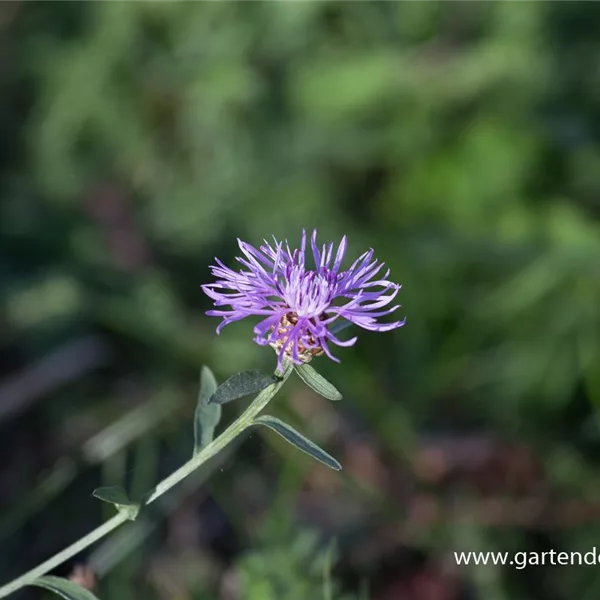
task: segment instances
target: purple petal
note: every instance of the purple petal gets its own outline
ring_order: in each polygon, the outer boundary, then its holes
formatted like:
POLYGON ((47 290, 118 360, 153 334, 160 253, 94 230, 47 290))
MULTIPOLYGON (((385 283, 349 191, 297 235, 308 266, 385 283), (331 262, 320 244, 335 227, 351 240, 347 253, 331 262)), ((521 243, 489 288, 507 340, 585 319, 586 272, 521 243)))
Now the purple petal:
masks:
POLYGON ((347 246, 347 238, 345 234, 342 239, 336 255, 332 271, 337 274, 341 265, 341 263, 345 254, 347 246))
POLYGON ((318 269, 321 262, 321 254, 316 243, 317 230, 314 228, 311 238, 311 244, 315 265, 318 269))

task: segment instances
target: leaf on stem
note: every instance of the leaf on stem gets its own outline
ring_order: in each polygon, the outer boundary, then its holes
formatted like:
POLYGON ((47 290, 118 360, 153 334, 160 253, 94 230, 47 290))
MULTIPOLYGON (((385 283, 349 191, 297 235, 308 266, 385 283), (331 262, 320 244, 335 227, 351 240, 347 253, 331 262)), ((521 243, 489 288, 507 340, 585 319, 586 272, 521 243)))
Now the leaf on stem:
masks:
POLYGON ((295 365, 295 370, 303 381, 311 388, 320 395, 330 400, 337 401, 342 400, 342 395, 330 382, 321 375, 312 367, 308 364, 304 364, 300 365, 295 365))
POLYGON ((103 501, 114 505, 119 512, 123 512, 129 520, 135 520, 140 510, 140 504, 130 500, 126 492, 119 486, 108 486, 95 489, 92 495, 97 498, 103 501))
POLYGON ((30 585, 40 587, 51 591, 67 600, 98 600, 96 596, 86 589, 77 584, 72 581, 62 578, 54 576, 43 576, 33 581, 30 585))
POLYGON ((275 417, 267 415, 262 415, 253 420, 253 424, 260 424, 269 427, 283 437, 287 441, 300 450, 306 453, 327 466, 337 471, 342 469, 341 464, 335 459, 314 443, 286 423, 275 417))
POLYGON ((245 396, 260 392, 277 381, 273 376, 257 370, 252 370, 239 373, 231 377, 218 387, 209 400, 209 404, 223 404, 245 396))
POLYGON ((215 430, 221 418, 221 414, 222 410, 220 404, 208 404, 211 398, 217 389, 217 382, 215 376, 209 368, 205 366, 201 369, 200 387, 194 420, 194 455, 198 453, 201 449, 211 443, 213 439, 215 430))

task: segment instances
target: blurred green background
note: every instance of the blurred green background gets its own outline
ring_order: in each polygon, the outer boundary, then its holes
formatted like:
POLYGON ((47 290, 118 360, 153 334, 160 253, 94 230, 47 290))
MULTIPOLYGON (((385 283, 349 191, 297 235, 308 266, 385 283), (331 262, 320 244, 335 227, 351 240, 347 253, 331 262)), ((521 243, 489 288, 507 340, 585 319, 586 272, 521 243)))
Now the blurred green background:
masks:
MULTIPOLYGON (((387 335, 362 332, 355 348, 340 350, 341 366, 320 358, 314 365, 345 394, 343 403, 329 404, 293 378, 271 408, 337 457, 345 470, 334 474, 266 431, 256 431, 131 523, 56 572, 92 587, 101 600, 395 600, 594 600, 600 597, 600 566, 457 567, 453 551, 588 551, 600 544, 600 434, 597 409, 600 397, 600 4, 583 2, 421 2, 3 2, 0 8, 0 580, 9 580, 98 525, 113 509, 90 496, 94 486, 120 484, 141 494, 189 458, 193 442, 192 419, 201 364, 209 365, 221 381, 241 369, 273 369, 273 352, 251 343, 253 322, 233 324, 217 337, 200 284, 210 282, 208 266, 216 255, 233 266, 237 236, 255 245, 272 235, 297 243, 302 228, 318 227, 321 241, 349 236, 351 256, 373 247, 400 283, 405 327, 387 335)), ((226 405, 225 424, 247 403, 226 405)))

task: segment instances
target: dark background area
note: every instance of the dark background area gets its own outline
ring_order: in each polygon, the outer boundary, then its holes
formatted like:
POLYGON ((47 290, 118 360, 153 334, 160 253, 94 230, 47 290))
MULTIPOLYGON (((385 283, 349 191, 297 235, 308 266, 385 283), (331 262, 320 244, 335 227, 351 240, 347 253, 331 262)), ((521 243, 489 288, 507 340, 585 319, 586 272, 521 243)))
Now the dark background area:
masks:
MULTIPOLYGON (((243 369, 273 370, 274 353, 251 342, 253 322, 233 324, 217 337, 200 284, 207 282, 214 255, 233 266, 237 236, 255 245, 272 235, 297 243, 302 228, 318 228, 321 241, 349 236, 349 257, 372 246, 400 284, 406 327, 388 334, 361 332, 357 346, 340 351, 341 366, 319 358, 314 365, 345 394, 342 404, 326 402, 293 378, 269 410, 289 421, 339 459, 345 470, 330 472, 267 431, 255 431, 142 515, 56 572, 93 587, 100 600, 311 600, 324 597, 329 584, 335 600, 594 600, 600 596, 600 566, 457 567, 453 551, 587 551, 600 546, 600 433, 597 408, 600 398, 600 4, 591 2, 421 2, 2 2, 0 15, 0 581, 8 581, 97 526, 114 511, 90 495, 100 485, 121 485, 141 494, 189 458, 193 442, 192 423, 200 367, 207 364, 221 381, 243 369)), ((244 400, 224 407, 224 424, 246 405, 244 400)))

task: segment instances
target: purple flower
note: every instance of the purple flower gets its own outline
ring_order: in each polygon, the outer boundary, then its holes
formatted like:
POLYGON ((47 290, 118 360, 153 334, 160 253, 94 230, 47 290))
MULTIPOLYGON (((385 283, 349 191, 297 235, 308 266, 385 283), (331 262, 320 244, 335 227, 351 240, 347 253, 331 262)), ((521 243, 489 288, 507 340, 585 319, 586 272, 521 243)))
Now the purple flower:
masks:
POLYGON ((364 253, 346 270, 340 270, 347 244, 345 235, 335 251, 333 242, 318 248, 314 229, 311 240, 315 269, 310 269, 305 265, 306 234, 303 230, 300 249, 291 250, 288 243, 283 244, 274 239, 274 247, 267 242, 258 249, 240 240, 239 246, 244 256, 236 258, 244 269, 237 272, 225 266, 218 258, 217 265, 210 268, 217 282, 202 286, 203 291, 213 300, 216 307, 228 306, 231 310, 209 310, 206 315, 224 318, 217 328, 217 334, 226 325, 249 316, 264 317, 254 328, 255 340, 259 345, 270 345, 277 350, 279 367, 285 354, 297 364, 310 361, 314 356, 324 353, 335 362, 340 361, 332 355, 329 345, 352 346, 358 338, 342 341, 332 332, 332 325, 340 318, 365 329, 375 331, 388 331, 404 325, 404 320, 379 324, 378 318, 394 312, 400 305, 388 307, 402 287, 388 280, 389 269, 382 275, 383 264, 374 259, 372 249, 364 253))

